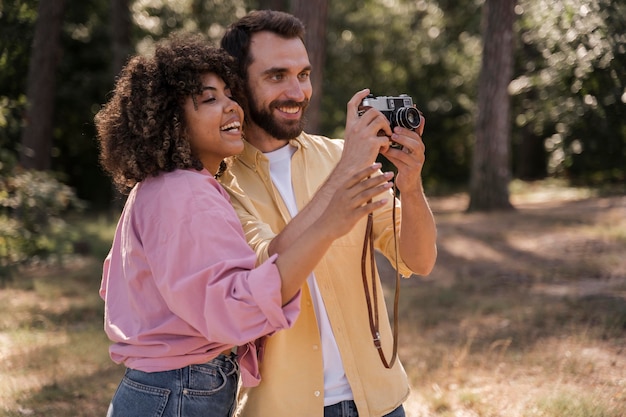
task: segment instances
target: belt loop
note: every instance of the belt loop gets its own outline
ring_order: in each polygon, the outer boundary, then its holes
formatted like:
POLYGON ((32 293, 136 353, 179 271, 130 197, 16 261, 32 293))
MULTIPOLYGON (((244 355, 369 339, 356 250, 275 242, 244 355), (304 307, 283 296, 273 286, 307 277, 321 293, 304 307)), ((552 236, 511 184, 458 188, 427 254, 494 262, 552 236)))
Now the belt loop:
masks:
POLYGON ((237 361, 237 357, 236 352, 232 351, 230 355, 226 356, 227 361, 228 361, 233 365, 233 369, 238 372, 239 370, 239 365, 237 361))

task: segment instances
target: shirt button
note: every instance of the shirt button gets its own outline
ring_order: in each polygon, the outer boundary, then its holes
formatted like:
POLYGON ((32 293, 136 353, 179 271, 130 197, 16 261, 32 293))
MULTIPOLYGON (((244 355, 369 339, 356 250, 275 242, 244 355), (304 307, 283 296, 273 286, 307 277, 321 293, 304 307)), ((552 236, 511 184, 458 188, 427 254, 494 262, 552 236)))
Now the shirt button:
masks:
POLYGON ((318 397, 320 396, 320 391, 315 391, 314 394, 317 398, 318 397))
POLYGON ((316 351, 318 350, 318 345, 313 345, 313 350, 316 351))

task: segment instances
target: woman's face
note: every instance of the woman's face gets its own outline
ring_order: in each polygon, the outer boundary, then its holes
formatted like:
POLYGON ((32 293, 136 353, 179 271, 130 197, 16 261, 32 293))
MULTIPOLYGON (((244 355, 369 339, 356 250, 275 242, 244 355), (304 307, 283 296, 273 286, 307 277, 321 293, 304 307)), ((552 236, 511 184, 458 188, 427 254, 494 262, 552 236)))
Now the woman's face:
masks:
POLYGON ((187 98, 183 106, 187 128, 187 132, 192 150, 209 172, 213 174, 217 173, 221 161, 225 158, 239 153, 243 150, 242 127, 244 116, 242 108, 232 99, 231 92, 222 79, 214 73, 207 73, 202 76, 202 93, 197 96, 187 98))

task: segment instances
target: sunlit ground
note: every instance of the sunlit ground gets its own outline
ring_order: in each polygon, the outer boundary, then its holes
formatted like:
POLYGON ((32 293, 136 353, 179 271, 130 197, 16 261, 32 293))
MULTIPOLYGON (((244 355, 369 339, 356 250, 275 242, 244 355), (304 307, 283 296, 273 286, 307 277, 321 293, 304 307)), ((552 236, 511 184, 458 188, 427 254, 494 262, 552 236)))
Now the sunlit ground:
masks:
MULTIPOLYGON (((439 230, 439 258, 433 274, 423 279, 413 278, 402 282, 400 301, 400 357, 411 380, 412 393, 405 405, 409 417, 452 416, 534 417, 623 417, 626 412, 626 196, 588 197, 585 190, 543 189, 514 195, 516 212, 464 214, 467 198, 463 195, 431 199, 439 230)), ((7 417, 30 415, 63 416, 103 416, 123 370, 111 363, 106 352, 108 343, 102 329, 102 303, 98 296, 101 259, 77 259, 60 268, 27 270, 8 287, 0 290, 0 415, 7 417)), ((392 296, 394 280, 381 262, 386 296, 392 296)))

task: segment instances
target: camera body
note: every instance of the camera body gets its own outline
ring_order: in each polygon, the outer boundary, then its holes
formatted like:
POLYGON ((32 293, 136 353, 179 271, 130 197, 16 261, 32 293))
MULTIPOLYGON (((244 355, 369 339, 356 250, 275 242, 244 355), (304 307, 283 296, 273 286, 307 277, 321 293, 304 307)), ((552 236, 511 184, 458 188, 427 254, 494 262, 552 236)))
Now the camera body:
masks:
MULTIPOLYGON (((405 128, 415 131, 420 125, 422 121, 420 113, 413 104, 412 98, 406 94, 402 94, 398 96, 375 96, 370 94, 362 100, 359 110, 361 114, 369 108, 374 108, 380 111, 389 121, 392 131, 395 126, 399 126, 405 128)), ((392 143, 391 146, 401 148, 398 144, 392 143)))
POLYGON ((392 129, 396 126, 400 126, 412 130, 416 130, 421 123, 421 117, 419 111, 414 107, 412 98, 404 93, 398 96, 379 96, 369 95, 362 100, 361 107, 370 107, 379 110, 389 121, 392 129))

